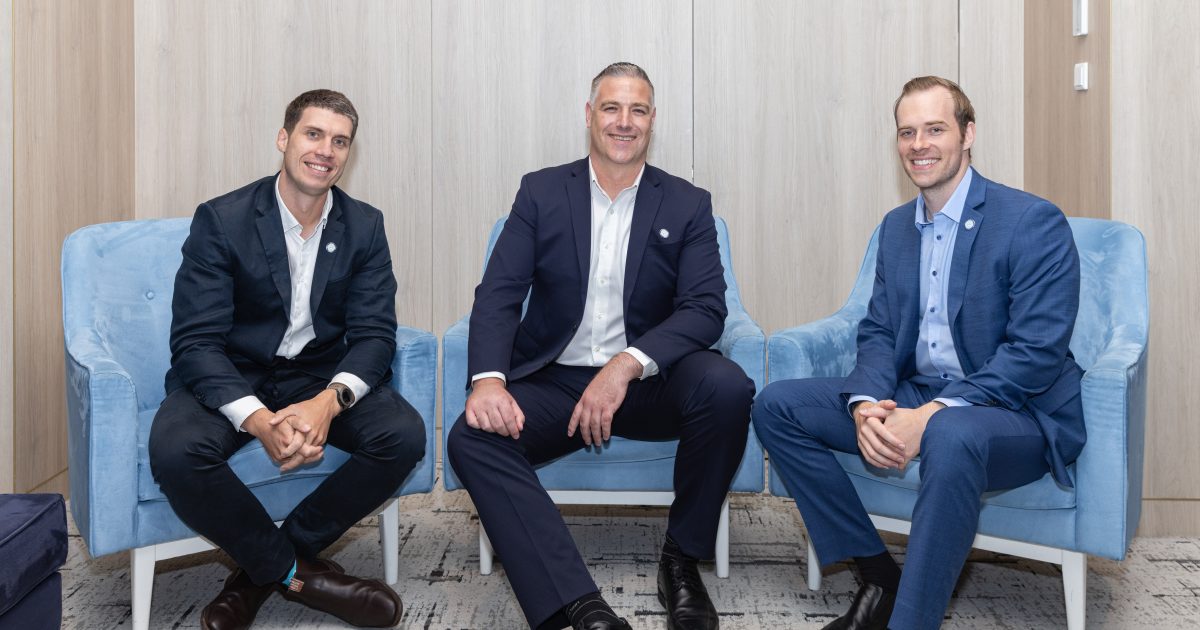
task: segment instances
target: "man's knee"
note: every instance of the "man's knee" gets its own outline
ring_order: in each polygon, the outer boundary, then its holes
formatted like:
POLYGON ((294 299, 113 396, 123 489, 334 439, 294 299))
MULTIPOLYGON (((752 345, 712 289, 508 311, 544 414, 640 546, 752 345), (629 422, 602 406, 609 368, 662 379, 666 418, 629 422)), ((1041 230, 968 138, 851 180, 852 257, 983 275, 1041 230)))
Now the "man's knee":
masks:
POLYGON ((984 470, 986 463, 986 442, 972 427, 971 423, 958 421, 963 413, 969 413, 969 408, 947 408, 932 414, 921 437, 921 472, 923 477, 927 474, 941 473, 952 475, 961 475, 974 470, 984 470))
POLYGON ((840 395, 832 397, 828 394, 830 387, 826 382, 834 379, 791 379, 768 384, 755 398, 752 411, 752 419, 756 430, 768 432, 792 425, 805 429, 805 423, 813 414, 799 413, 801 408, 836 409, 843 409, 840 395))
POLYGON ((365 432, 359 448, 364 453, 381 460, 396 464, 400 469, 408 470, 425 456, 426 433, 424 423, 419 413, 398 394, 389 389, 377 391, 373 395, 382 395, 390 399, 381 414, 387 421, 371 423, 372 429, 365 432))
MULTIPOLYGON (((227 459, 220 435, 215 435, 209 424, 195 421, 195 410, 188 409, 190 401, 182 401, 174 394, 166 400, 153 421, 147 448, 152 475, 160 485, 166 487, 184 483, 193 478, 195 470, 222 463, 227 459)), ((184 391, 183 396, 192 396, 184 391)))
POLYGON ((755 393, 755 385, 738 364, 718 354, 707 361, 697 376, 692 398, 695 402, 724 409, 746 411, 744 419, 748 420, 748 415, 755 393))

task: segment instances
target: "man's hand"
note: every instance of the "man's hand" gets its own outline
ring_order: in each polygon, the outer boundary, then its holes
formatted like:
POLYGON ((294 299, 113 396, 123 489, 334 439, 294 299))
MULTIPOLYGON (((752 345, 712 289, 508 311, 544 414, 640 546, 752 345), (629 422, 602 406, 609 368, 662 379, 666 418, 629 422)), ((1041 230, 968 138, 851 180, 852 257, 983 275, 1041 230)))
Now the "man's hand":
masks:
POLYGON ((880 468, 897 468, 904 461, 901 441, 883 426, 886 420, 897 408, 895 401, 885 400, 878 403, 867 401, 858 402, 853 410, 853 417, 856 427, 857 440, 860 451, 869 464, 880 468))
POLYGON ((861 415, 862 422, 859 426, 859 446, 871 464, 881 467, 902 470, 919 454, 922 436, 929 419, 937 411, 946 407, 943 403, 932 401, 918 408, 899 408, 894 401, 884 400, 877 404, 864 403, 855 407, 855 419, 857 424, 861 415), (864 434, 868 434, 867 441, 875 457, 883 455, 882 459, 873 460, 864 446, 864 434), (872 443, 870 438, 875 438, 879 442, 872 443))
POLYGON ((643 373, 643 366, 631 355, 625 352, 619 352, 592 379, 574 409, 568 426, 567 435, 571 438, 578 427, 585 444, 598 446, 611 437, 611 424, 616 411, 624 401, 629 382, 643 373))
POLYGON ((261 408, 249 416, 243 423, 242 427, 261 442, 269 457, 280 466, 281 472, 286 472, 303 464, 315 455, 319 458, 320 448, 313 449, 305 444, 304 435, 285 423, 277 426, 271 424, 274 413, 265 408, 261 408))
POLYGON ((465 417, 469 427, 518 439, 526 418, 516 401, 506 389, 504 381, 498 378, 482 378, 473 383, 471 392, 465 404, 465 417))
MULTIPOLYGON (((277 412, 269 421, 272 426, 290 425, 294 430, 304 435, 304 441, 306 445, 323 449, 328 436, 328 430, 334 416, 341 412, 335 390, 325 389, 309 400, 293 404, 277 412)), ((321 457, 308 458, 313 461, 321 457)))

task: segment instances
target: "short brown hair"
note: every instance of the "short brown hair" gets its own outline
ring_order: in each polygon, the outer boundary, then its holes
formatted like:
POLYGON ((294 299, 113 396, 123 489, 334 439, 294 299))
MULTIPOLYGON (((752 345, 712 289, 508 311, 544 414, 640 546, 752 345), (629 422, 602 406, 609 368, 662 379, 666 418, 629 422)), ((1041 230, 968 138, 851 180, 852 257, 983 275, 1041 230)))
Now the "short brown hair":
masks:
POLYGON ((307 107, 317 107, 348 117, 352 124, 351 139, 352 141, 357 131, 358 121, 358 115, 353 105, 345 95, 337 91, 326 89, 317 89, 302 93, 291 101, 285 111, 283 127, 290 135, 307 107))
POLYGON ((893 110, 894 118, 898 124, 897 114, 900 101, 906 96, 915 92, 919 92, 939 87, 946 88, 950 93, 954 101, 954 115, 961 134, 965 134, 967 124, 975 122, 975 115, 973 107, 970 101, 958 84, 945 78, 934 76, 923 76, 911 79, 903 87, 900 96, 896 99, 893 110))

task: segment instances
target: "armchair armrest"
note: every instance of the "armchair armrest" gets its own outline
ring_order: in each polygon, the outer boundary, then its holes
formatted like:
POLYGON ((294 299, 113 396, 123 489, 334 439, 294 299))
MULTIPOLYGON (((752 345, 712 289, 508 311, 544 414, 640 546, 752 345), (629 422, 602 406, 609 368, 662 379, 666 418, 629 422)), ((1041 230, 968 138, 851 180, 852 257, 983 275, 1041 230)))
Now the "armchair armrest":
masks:
POLYGON ((848 305, 829 317, 799 326, 778 331, 772 334, 768 342, 768 377, 771 382, 789 379, 846 376, 853 368, 856 356, 856 337, 858 324, 865 313, 865 307, 854 308, 848 305))
POLYGON ((65 341, 70 503, 73 518, 92 555, 98 556, 130 548, 135 545, 137 495, 138 403, 134 382, 127 370, 114 359, 94 330, 66 330, 65 341))
POLYGON ((404 397, 420 415, 425 425, 425 456, 402 486, 401 495, 432 490, 435 476, 436 446, 436 405, 437 339, 431 332, 400 325, 397 329, 397 349, 392 362, 392 387, 404 397))
MULTIPOLYGON (((443 440, 465 408, 467 372, 467 351, 469 327, 469 316, 464 316, 448 328, 443 336, 442 411, 442 422, 443 440)), ((462 487, 451 467, 444 460, 443 465, 443 484, 446 490, 458 489, 462 487)))
POLYGON ((723 355, 737 363, 754 383, 759 392, 765 385, 765 374, 766 338, 761 328, 755 323, 743 308, 731 309, 726 319, 723 334, 714 347, 723 355))

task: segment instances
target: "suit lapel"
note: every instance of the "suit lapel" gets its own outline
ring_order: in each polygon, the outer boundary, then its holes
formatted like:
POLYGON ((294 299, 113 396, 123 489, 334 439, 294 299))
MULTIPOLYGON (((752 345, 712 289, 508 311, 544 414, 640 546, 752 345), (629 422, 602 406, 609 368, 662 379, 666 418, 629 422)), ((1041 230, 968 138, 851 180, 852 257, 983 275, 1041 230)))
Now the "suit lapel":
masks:
POLYGON ((984 216, 980 209, 984 202, 986 179, 974 172, 972 183, 961 215, 952 258, 948 290, 949 324, 954 323, 962 306, 969 273, 970 256, 976 236, 980 231, 984 216))
POLYGON ((261 187, 256 199, 256 210, 258 214, 256 224, 266 261, 276 288, 281 298, 285 316, 290 315, 290 274, 286 246, 284 239, 280 210, 274 198, 274 178, 267 184, 261 187))
MULTIPOLYGON (((920 290, 921 258, 920 260, 921 242, 919 229, 909 220, 905 224, 901 232, 902 241, 897 249, 899 258, 898 268, 905 271, 901 277, 900 296, 900 313, 915 313, 919 316, 915 320, 907 316, 901 316, 902 328, 899 332, 898 348, 915 348, 923 306, 919 304, 920 290)), ((908 217, 913 215, 909 212, 908 217)))
POLYGON ((576 247, 579 276, 579 297, 581 307, 585 303, 590 267, 591 223, 591 185, 587 158, 575 163, 570 177, 565 184, 570 210, 570 214, 576 247))
POLYGON ((623 288, 623 306, 626 313, 629 309, 629 300, 636 281, 650 233, 661 204, 663 195, 661 187, 661 181, 652 167, 646 165, 636 196, 629 239, 623 288))
MULTIPOLYGON (((310 306, 314 321, 333 267, 337 257, 341 252, 341 247, 343 243, 344 224, 340 221, 342 214, 342 200, 336 195, 323 233, 315 265, 310 302, 310 306)), ((328 194, 335 194, 332 188, 328 194)))

